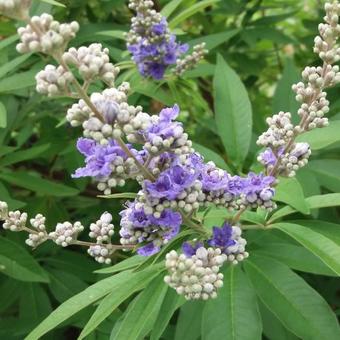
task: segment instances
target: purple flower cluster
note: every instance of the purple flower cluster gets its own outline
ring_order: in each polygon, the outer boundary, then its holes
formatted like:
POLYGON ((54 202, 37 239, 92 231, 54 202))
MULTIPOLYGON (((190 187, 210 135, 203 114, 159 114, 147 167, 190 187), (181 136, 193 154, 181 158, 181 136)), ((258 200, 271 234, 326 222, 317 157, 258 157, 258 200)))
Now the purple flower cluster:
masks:
POLYGON ((132 45, 128 45, 128 50, 132 53, 134 62, 137 64, 139 72, 145 77, 150 76, 157 80, 163 79, 165 71, 169 65, 173 65, 180 56, 188 51, 188 45, 184 44, 180 44, 176 42, 176 35, 171 35, 168 39, 164 35, 164 39, 152 44, 147 37, 143 38, 137 43, 132 45))
MULTIPOLYGON (((179 232, 182 221, 182 214, 190 216, 196 213, 200 207, 212 205, 236 209, 263 207, 270 210, 273 206, 274 189, 271 188, 276 178, 262 174, 249 173, 247 177, 231 176, 227 171, 220 169, 212 162, 205 163, 203 157, 189 148, 190 144, 185 135, 182 125, 176 119, 179 113, 179 108, 176 104, 173 108, 164 108, 158 116, 147 116, 148 124, 137 124, 144 127, 136 131, 142 139, 142 148, 139 152, 129 144, 125 144, 130 151, 129 156, 115 139, 109 139, 106 145, 87 138, 80 138, 77 145, 78 149, 85 157, 86 166, 77 170, 73 177, 91 176, 99 180, 98 188, 106 193, 120 181, 130 178, 137 178, 143 189, 138 193, 136 200, 121 212, 121 244, 126 245, 141 245, 138 250, 139 254, 147 256, 155 253, 179 232), (136 165, 137 161, 153 174, 147 178, 136 165)), ((226 224, 221 228, 213 228, 213 238, 208 241, 209 246, 220 248, 227 256, 229 251, 235 244, 235 230, 226 224)), ((187 243, 184 247, 187 254, 195 252, 197 248, 193 248, 187 243)), ((114 120, 111 125, 116 126, 114 120)))
POLYGON ((180 214, 169 209, 164 209, 159 218, 156 218, 152 215, 147 215, 143 207, 143 206, 137 203, 130 203, 127 208, 120 213, 121 217, 121 228, 120 232, 122 244, 144 244, 137 251, 139 255, 148 256, 153 255, 159 251, 161 246, 166 243, 178 234, 182 222, 182 218, 180 214))
POLYGON ((136 11, 136 16, 132 19, 132 23, 130 31, 127 36, 127 47, 133 56, 133 60, 137 65, 140 73, 145 77, 150 76, 158 80, 162 79, 166 70, 169 65, 174 65, 180 56, 188 51, 188 45, 176 42, 176 36, 170 32, 166 18, 162 16, 154 10, 152 8, 153 3, 149 1, 130 1, 130 7, 136 11))
MULTIPOLYGON (((80 153, 81 153, 86 157, 85 160, 86 166, 82 168, 77 169, 75 173, 72 177, 76 178, 85 177, 93 177, 98 178, 107 177, 111 175, 115 168, 115 166, 123 166, 128 157, 124 151, 117 143, 115 140, 110 140, 107 145, 102 145, 98 143, 91 139, 85 138, 79 138, 77 143, 77 147, 80 153)), ((131 152, 134 153, 139 160, 142 161, 142 158, 139 156, 138 151, 134 150, 131 145, 127 145, 131 152)))
POLYGON ((191 186, 198 177, 200 173, 194 168, 190 167, 186 165, 181 165, 176 162, 173 162, 172 166, 168 169, 162 172, 155 182, 152 182, 148 180, 145 181, 144 184, 145 191, 150 199, 162 199, 173 200, 177 198, 184 190, 191 186))

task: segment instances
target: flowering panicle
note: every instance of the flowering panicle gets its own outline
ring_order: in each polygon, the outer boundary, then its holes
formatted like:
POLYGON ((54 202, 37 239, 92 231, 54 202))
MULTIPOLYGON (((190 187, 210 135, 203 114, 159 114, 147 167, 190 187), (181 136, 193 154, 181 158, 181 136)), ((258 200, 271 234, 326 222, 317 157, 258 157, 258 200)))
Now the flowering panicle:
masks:
POLYGON ((176 64, 177 59, 188 50, 188 45, 176 43, 176 36, 170 33, 166 19, 159 13, 152 9, 154 4, 152 0, 130 0, 129 7, 138 13, 132 18, 130 31, 127 35, 127 48, 132 53, 134 62, 136 63, 140 72, 144 76, 150 76, 158 80, 163 78, 166 68, 170 65, 176 64))
POLYGON ((340 35, 339 14, 340 16, 340 5, 337 0, 332 3, 325 3, 326 16, 324 17, 325 23, 319 24, 319 34, 315 39, 314 52, 318 54, 323 61, 323 66, 315 67, 306 67, 302 73, 302 77, 303 81, 293 85, 292 89, 296 94, 296 100, 302 104, 297 113, 300 117, 300 123, 294 127, 291 121, 291 114, 282 112, 267 119, 269 129, 259 137, 257 144, 268 148, 258 156, 258 160, 266 167, 268 174, 273 175, 289 176, 290 177, 295 176, 296 171, 308 163, 308 159, 311 153, 308 143, 296 143, 295 139, 298 135, 315 128, 321 128, 328 125, 328 119, 324 116, 329 110, 329 103, 327 99, 325 89, 334 86, 340 82, 340 77, 339 66, 333 64, 340 60, 340 49, 337 41, 340 35))
MULTIPOLYGON (((324 114, 328 112, 328 103, 324 89, 340 82, 339 68, 333 65, 339 58, 339 49, 335 44, 340 32, 338 21, 340 4, 326 4, 326 23, 319 26, 320 36, 315 39, 315 51, 324 62, 323 67, 308 67, 302 74, 304 81, 292 87, 302 105, 298 112, 302 121, 296 126, 292 125, 290 113, 280 112, 267 120, 268 130, 259 137, 258 144, 266 148, 257 158, 266 168, 266 173, 250 173, 243 177, 230 174, 211 162, 205 163, 203 157, 193 149, 192 143, 180 122, 176 120, 180 112, 179 106, 164 109, 157 115, 151 115, 143 111, 143 107, 128 105, 129 84, 124 82, 115 88, 114 81, 120 69, 110 63, 108 50, 98 43, 66 50, 68 42, 74 37, 79 28, 78 23, 62 24, 46 14, 26 20, 27 26, 18 30, 21 41, 16 48, 21 52, 42 52, 53 57, 59 66, 49 65, 36 76, 38 92, 49 96, 66 95, 78 100, 67 112, 66 118, 72 127, 81 127, 83 135, 78 141, 77 148, 85 158, 85 165, 75 171, 73 177, 92 177, 98 187, 105 195, 109 195, 114 187, 124 185, 129 178, 135 180, 142 186, 133 202, 129 202, 120 214, 120 245, 112 245, 111 240, 114 230, 111 213, 104 213, 97 222, 90 225, 89 236, 94 242, 79 241, 78 237, 85 227, 79 222, 59 222, 53 232, 47 232, 45 217, 40 214, 30 220, 31 227, 26 226, 28 217, 26 213, 9 211, 6 203, 0 201, 0 216, 7 230, 28 232, 27 244, 33 248, 49 239, 64 247, 71 245, 87 246, 90 256, 100 263, 110 263, 113 253, 118 249, 135 249, 139 255, 148 256, 155 254, 184 228, 190 228, 198 241, 184 243, 180 255, 174 250, 167 254, 165 263, 169 273, 165 281, 188 299, 206 299, 216 297, 218 288, 223 285, 223 276, 219 269, 225 263, 236 264, 248 257, 241 227, 237 223, 244 210, 262 208, 270 211, 277 207, 273 201, 278 176, 293 176, 297 170, 307 164, 311 152, 308 143, 294 142, 297 134, 329 124, 324 114), (233 221, 207 231, 197 217, 197 211, 212 206, 227 208, 236 212, 233 221), (100 81, 109 87, 100 92, 88 94, 90 83, 100 81), (82 83, 73 74, 72 69, 77 69, 82 83)), ((161 79, 169 65, 178 65, 172 70, 179 75, 193 67, 206 53, 204 44, 195 47, 193 54, 180 60, 179 56, 186 51, 187 47, 176 42, 176 37, 170 33, 166 19, 154 10, 152 0, 130 0, 130 8, 137 12, 127 37, 128 48, 143 75, 161 79)), ((4 2, 0 0, 0 11, 4 2)))
POLYGON ((176 36, 170 32, 166 18, 153 9, 154 3, 150 0, 129 0, 129 7, 137 13, 131 20, 131 28, 127 36, 127 47, 132 55, 132 59, 136 63, 141 75, 145 77, 150 76, 157 80, 162 79, 167 68, 172 65, 176 65, 173 71, 176 75, 182 75, 184 72, 193 68, 202 60, 207 53, 204 43, 194 46, 192 54, 180 59, 181 55, 187 52, 190 47, 186 44, 181 44, 176 41, 176 36))

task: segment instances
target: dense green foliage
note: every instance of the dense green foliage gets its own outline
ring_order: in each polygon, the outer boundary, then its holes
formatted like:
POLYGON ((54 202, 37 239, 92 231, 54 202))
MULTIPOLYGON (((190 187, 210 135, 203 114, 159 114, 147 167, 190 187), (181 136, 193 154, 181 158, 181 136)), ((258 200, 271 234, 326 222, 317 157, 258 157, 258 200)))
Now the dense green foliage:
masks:
MULTIPOLYGON (((296 179, 285 179, 280 183, 276 197, 280 209, 271 214, 247 213, 242 217, 249 224, 264 227, 246 232, 250 257, 241 266, 225 268, 225 283, 216 301, 187 303, 162 282, 164 268, 161 263, 167 250, 180 246, 176 239, 159 254, 145 260, 136 256, 128 259, 129 253, 117 253, 112 268, 103 267, 86 256, 86 251, 72 246, 64 249, 49 242, 33 251, 24 246, 24 234, 0 231, 0 339, 22 339, 41 323, 27 339, 34 340, 52 330, 45 338, 66 339, 99 339, 135 340, 144 338, 174 340, 220 339, 253 340, 264 338, 270 340, 293 339, 339 339, 340 333, 335 315, 339 314, 340 236, 339 214, 340 198, 340 135, 339 86, 329 91, 331 107, 329 127, 308 133, 304 138, 312 145, 313 155, 307 167, 299 171, 296 179)), ((256 138, 265 128, 265 117, 282 110, 295 113, 298 107, 290 86, 298 80, 303 67, 318 62, 312 52, 313 40, 323 13, 320 1, 268 0, 189 0, 155 1, 181 39, 191 45, 204 41, 210 51, 205 61, 181 79, 167 79, 158 83, 141 78, 126 51, 123 35, 129 28, 131 14, 124 0, 58 0, 64 7, 53 1, 35 0, 32 13, 50 12, 61 21, 79 20, 81 28, 77 38, 70 43, 75 46, 98 42, 109 48, 111 58, 122 70, 117 82, 130 81, 132 90, 131 103, 142 104, 147 112, 158 113, 163 106, 178 103, 181 108, 180 120, 184 122, 197 150, 220 167, 238 175, 251 170, 258 171, 256 138)), ((11 210, 24 208, 31 216, 39 212, 47 216, 49 227, 63 220, 80 220, 86 225, 96 220, 103 211, 111 211, 118 226, 121 206, 125 198, 105 199, 97 197, 99 193, 88 179, 72 179, 71 174, 84 162, 75 145, 80 132, 66 125, 65 112, 72 102, 66 98, 52 100, 36 94, 34 75, 48 62, 37 55, 19 55, 15 50, 17 23, 1 17, 0 23, 0 200, 8 202, 11 210)), ((221 224, 227 213, 224 209, 210 210, 204 217, 206 227, 221 224)), ((124 191, 135 192, 134 184, 128 183, 124 191)))

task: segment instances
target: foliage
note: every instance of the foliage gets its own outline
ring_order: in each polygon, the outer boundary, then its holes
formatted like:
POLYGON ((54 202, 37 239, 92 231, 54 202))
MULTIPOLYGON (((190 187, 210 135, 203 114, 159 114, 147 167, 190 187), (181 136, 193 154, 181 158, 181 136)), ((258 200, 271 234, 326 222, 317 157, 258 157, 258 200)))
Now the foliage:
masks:
MULTIPOLYGON (((331 104, 330 126, 307 133, 302 139, 311 143, 313 154, 308 165, 298 173, 296 179, 286 179, 277 189, 278 210, 272 213, 248 212, 242 215, 250 258, 235 267, 229 266, 224 270, 225 283, 217 299, 206 302, 186 302, 163 283, 165 254, 172 249, 177 249, 185 238, 175 239, 159 253, 147 259, 122 252, 115 253, 112 267, 99 265, 74 246, 64 249, 49 242, 31 252, 24 245, 23 235, 1 230, 0 245, 0 312, 0 337, 6 339, 37 339, 47 334, 55 338, 106 339, 225 339, 338 339, 340 333, 336 318, 340 311, 338 280, 340 272, 340 228, 339 224, 340 188, 339 162, 340 136, 338 132, 340 103, 338 86, 328 92, 331 104)), ((75 0, 43 1, 35 0, 31 14, 52 13, 60 21, 79 20, 81 29, 72 46, 99 42, 109 49, 110 58, 123 70, 116 82, 129 81, 132 89, 131 104, 141 104, 147 112, 158 113, 163 106, 177 103, 181 108, 180 118, 199 152, 222 168, 236 175, 258 169, 256 138, 265 128, 265 118, 281 110, 296 112, 298 107, 290 87, 299 79, 300 70, 306 65, 315 63, 315 56, 311 51, 317 26, 323 14, 322 7, 313 1, 245 0, 215 1, 176 0, 155 2, 180 38, 191 46, 204 41, 209 49, 206 61, 180 79, 169 79, 159 82, 141 78, 127 53, 122 32, 128 32, 132 14, 123 0, 75 0)), ((0 23, 0 178, 0 201, 7 201, 12 210, 23 209, 33 216, 38 213, 47 214, 51 226, 63 220, 79 220, 88 225, 104 211, 111 211, 115 226, 119 224, 121 206, 127 198, 134 197, 137 187, 132 183, 103 199, 89 179, 72 179, 71 174, 84 163, 75 146, 80 131, 70 128, 65 120, 65 111, 72 103, 69 98, 51 100, 35 93, 35 75, 46 63, 37 55, 20 55, 15 51, 17 22, 2 17, 0 23)), ((221 224, 228 215, 227 209, 212 209, 201 215, 207 228, 221 224)))

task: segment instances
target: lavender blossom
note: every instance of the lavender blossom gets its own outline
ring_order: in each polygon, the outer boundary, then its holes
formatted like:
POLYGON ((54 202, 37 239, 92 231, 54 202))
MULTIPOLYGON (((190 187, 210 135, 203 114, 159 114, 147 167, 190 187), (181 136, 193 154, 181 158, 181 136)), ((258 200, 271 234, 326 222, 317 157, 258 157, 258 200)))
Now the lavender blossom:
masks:
POLYGON ((133 17, 130 31, 127 36, 127 48, 132 53, 134 62, 137 64, 139 71, 143 77, 150 76, 157 80, 162 79, 166 70, 169 65, 174 65, 180 56, 188 50, 188 45, 182 44, 176 42, 176 36, 170 33, 166 18, 161 16, 161 14, 152 9, 153 5, 153 1, 137 0, 131 0, 129 6, 132 9, 136 11, 136 16, 133 17))

